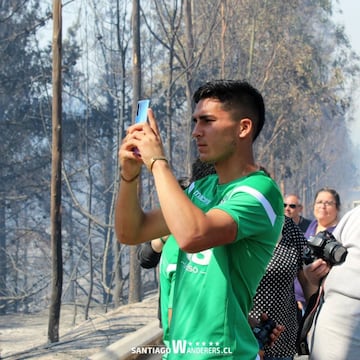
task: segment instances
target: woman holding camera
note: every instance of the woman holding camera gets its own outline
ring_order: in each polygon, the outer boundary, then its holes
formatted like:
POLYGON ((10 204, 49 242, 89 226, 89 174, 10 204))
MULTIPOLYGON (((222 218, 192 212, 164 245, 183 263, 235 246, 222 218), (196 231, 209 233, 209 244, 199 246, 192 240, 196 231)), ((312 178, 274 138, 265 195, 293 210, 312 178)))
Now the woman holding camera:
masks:
POLYGON ((360 267, 359 263, 360 251, 360 205, 344 215, 336 228, 334 232, 334 237, 348 250, 348 254, 344 263, 340 266, 333 266, 325 280, 324 295, 324 301, 318 313, 308 340, 310 347, 311 360, 333 359, 340 360, 355 360, 359 359, 360 349, 360 277, 360 267))
MULTIPOLYGON (((318 191, 315 196, 313 213, 315 218, 311 223, 306 231, 305 236, 307 239, 318 234, 320 232, 325 230, 331 233, 334 231, 339 221, 340 205, 341 207, 340 197, 336 190, 326 187, 319 190, 318 191)), ((330 264, 324 259, 320 257, 308 265, 304 265, 304 274, 308 284, 308 296, 313 294, 313 297, 320 299, 322 290, 323 290, 322 282, 330 270, 330 264)), ((309 312, 315 311, 314 306, 312 301, 310 301, 309 308, 305 314, 305 318, 307 317, 309 312)))
MULTIPOLYGON (((314 236, 320 232, 326 230, 331 233, 334 231, 339 220, 340 207, 341 207, 340 197, 336 190, 326 187, 324 187, 317 191, 314 199, 313 212, 315 218, 308 227, 305 233, 305 237, 308 239, 312 236, 314 236)), ((307 270, 306 273, 310 286, 310 293, 315 293, 318 289, 318 283, 319 279, 326 275, 329 270, 328 265, 323 259, 318 259, 315 273, 312 271, 307 270)))

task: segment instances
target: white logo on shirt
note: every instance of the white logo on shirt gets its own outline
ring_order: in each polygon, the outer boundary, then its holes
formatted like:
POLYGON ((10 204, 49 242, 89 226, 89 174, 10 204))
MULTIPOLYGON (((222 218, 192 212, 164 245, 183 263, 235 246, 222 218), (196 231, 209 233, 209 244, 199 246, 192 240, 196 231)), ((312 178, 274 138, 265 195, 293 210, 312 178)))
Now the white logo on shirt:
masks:
POLYGON ((182 264, 187 272, 190 272, 195 274, 199 273, 203 274, 206 273, 206 269, 208 265, 210 262, 212 255, 212 251, 213 250, 209 249, 201 252, 192 254, 186 253, 187 261, 188 262, 182 261, 182 264))

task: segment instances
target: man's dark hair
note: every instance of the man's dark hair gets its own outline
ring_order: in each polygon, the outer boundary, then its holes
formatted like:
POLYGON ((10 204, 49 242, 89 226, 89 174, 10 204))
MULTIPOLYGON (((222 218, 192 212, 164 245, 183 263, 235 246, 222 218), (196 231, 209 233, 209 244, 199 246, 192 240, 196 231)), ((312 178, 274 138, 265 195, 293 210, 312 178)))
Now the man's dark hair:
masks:
POLYGON ((198 158, 193 162, 192 167, 192 175, 191 180, 194 181, 198 180, 204 177, 212 174, 216 174, 215 166, 211 163, 205 163, 203 162, 198 158))
MULTIPOLYGON (((216 174, 216 171, 213 163, 205 163, 203 162, 198 158, 193 162, 192 167, 192 174, 191 181, 195 181, 200 179, 209 175, 216 174)), ((260 165, 258 169, 262 171, 269 177, 271 177, 270 173, 268 172, 266 168, 260 165)))
POLYGON ((265 107, 263 98, 259 91, 245 81, 235 80, 214 80, 206 83, 198 88, 194 94, 193 99, 196 104, 202 99, 211 98, 216 99, 222 103, 222 106, 225 111, 233 111, 233 119, 239 119, 248 118, 252 120, 254 126, 253 141, 257 138, 264 125, 265 119, 265 107))
POLYGON ((341 205, 340 196, 336 190, 328 187, 324 187, 320 189, 316 192, 314 199, 314 204, 316 200, 318 195, 322 192, 326 192, 331 193, 335 200, 335 205, 337 210, 340 210, 341 205))
POLYGON ((188 177, 184 177, 179 179, 178 178, 178 182, 182 189, 185 190, 190 184, 191 183, 191 179, 188 177))

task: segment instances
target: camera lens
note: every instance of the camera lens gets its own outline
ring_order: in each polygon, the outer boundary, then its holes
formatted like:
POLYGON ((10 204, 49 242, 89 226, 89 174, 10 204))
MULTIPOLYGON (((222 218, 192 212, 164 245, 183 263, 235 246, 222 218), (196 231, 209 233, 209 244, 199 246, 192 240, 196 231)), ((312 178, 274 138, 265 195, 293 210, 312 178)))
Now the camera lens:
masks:
POLYGON ((347 249, 342 246, 338 246, 334 248, 332 255, 333 258, 335 263, 338 264, 340 264, 344 262, 346 258, 347 254, 347 249))

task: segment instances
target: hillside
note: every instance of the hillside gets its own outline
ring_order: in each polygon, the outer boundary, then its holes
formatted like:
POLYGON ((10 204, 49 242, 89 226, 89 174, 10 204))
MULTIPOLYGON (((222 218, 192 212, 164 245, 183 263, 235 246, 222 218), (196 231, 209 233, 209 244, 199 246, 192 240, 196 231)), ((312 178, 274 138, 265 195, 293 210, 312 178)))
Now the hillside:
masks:
POLYGON ((157 318, 158 295, 154 293, 140 303, 122 306, 105 314, 100 311, 93 311, 91 318, 86 321, 79 321, 80 313, 77 317, 77 324, 73 326, 74 308, 69 306, 63 306, 61 311, 60 334, 60 341, 55 344, 47 345, 48 310, 34 315, 6 315, 0 317, 0 360, 9 360, 35 359, 44 360, 77 360, 84 359, 142 327, 157 318))

